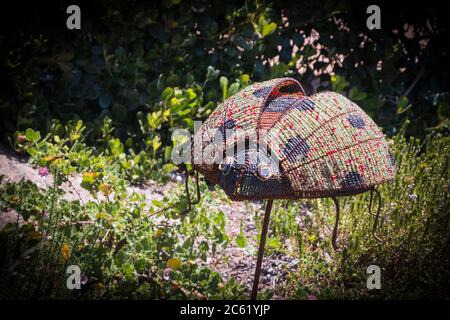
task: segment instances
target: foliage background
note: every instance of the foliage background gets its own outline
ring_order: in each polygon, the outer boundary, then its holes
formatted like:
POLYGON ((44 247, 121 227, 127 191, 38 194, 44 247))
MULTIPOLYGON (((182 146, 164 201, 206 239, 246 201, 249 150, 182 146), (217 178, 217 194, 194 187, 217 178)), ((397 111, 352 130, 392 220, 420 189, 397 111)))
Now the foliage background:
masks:
POLYGON ((111 117, 115 128, 113 135, 125 143, 125 150, 149 151, 161 142, 156 151, 159 158, 163 156, 165 146, 171 146, 169 131, 175 127, 192 127, 192 120, 205 118, 224 97, 231 95, 249 82, 287 75, 297 77, 310 93, 327 89, 343 92, 356 101, 391 135, 407 117, 413 121, 407 133, 423 138, 430 128, 437 127, 447 132, 449 107, 448 97, 449 63, 447 47, 448 37, 445 14, 439 7, 391 6, 382 7, 382 29, 369 31, 366 26, 366 3, 345 1, 274 2, 254 1, 175 1, 149 2, 107 0, 82 3, 82 31, 70 31, 65 28, 66 4, 42 5, 25 10, 19 5, 4 12, 6 25, 0 39, 2 60, 0 106, 2 114, 1 130, 4 139, 13 132, 31 127, 48 132, 53 118, 66 122, 71 119, 82 119, 87 124, 90 143, 102 148, 99 130, 102 117, 111 117), (219 76, 226 76, 229 88, 225 94, 219 86, 219 76))
MULTIPOLYGON (((36 165, 49 167, 61 180, 75 172, 83 173, 83 186, 94 192, 112 189, 119 195, 127 183, 141 183, 150 178, 163 182, 176 167, 168 161, 173 143, 170 136, 174 128, 193 128, 193 120, 205 118, 222 101, 250 83, 289 75, 300 80, 309 94, 324 90, 333 90, 346 95, 361 106, 396 144, 396 160, 403 162, 396 185, 381 190, 391 204, 387 210, 390 221, 386 224, 396 235, 389 246, 377 247, 372 242, 350 244, 351 255, 336 257, 331 264, 318 248, 330 247, 320 230, 311 226, 307 235, 300 233, 298 225, 285 218, 300 208, 294 204, 277 210, 284 218, 275 218, 272 230, 274 239, 268 250, 284 250, 279 244, 287 238, 299 242, 297 254, 302 260, 304 271, 291 275, 294 284, 303 283, 301 287, 286 287, 288 297, 304 298, 311 293, 324 297, 368 297, 351 285, 364 276, 357 267, 382 254, 386 266, 396 266, 389 276, 394 279, 403 274, 402 283, 382 297, 448 297, 448 207, 449 54, 446 10, 436 5, 381 4, 382 30, 367 30, 366 23, 368 2, 332 1, 188 1, 170 0, 157 2, 100 0, 80 3, 82 14, 82 31, 70 31, 65 28, 67 2, 34 6, 18 2, 2 12, 0 39, 0 130, 3 141, 18 151, 26 151, 36 165), (318 276, 317 270, 335 280, 331 284, 318 276), (313 283, 327 287, 331 291, 319 291, 313 283), (413 284, 418 281, 425 289, 417 289, 413 284), (20 145, 23 136, 27 144, 20 145)), ((17 204, 17 195, 28 191, 33 208, 45 207, 59 217, 70 216, 85 220, 87 211, 95 223, 90 232, 95 235, 113 234, 110 249, 98 247, 73 259, 90 262, 96 283, 114 283, 101 297, 136 297, 126 287, 144 297, 197 297, 197 292, 216 297, 240 297, 241 291, 232 283, 218 290, 218 276, 183 264, 183 273, 176 275, 187 292, 165 287, 162 273, 169 257, 176 255, 185 262, 204 251, 189 252, 173 235, 178 232, 195 241, 197 235, 189 234, 189 226, 223 222, 220 213, 193 215, 192 220, 160 237, 160 228, 137 213, 145 211, 133 199, 117 196, 112 203, 83 206, 56 201, 60 192, 57 182, 50 193, 38 196, 40 192, 27 185, 9 186, 2 191, 2 201, 20 211, 29 211, 27 197, 17 204), (149 227, 155 234, 137 234, 116 258, 116 247, 129 234, 126 230, 138 222, 149 227), (135 281, 132 270, 147 270, 157 265, 155 282, 135 281), (113 261, 107 266, 91 262, 104 255, 113 261), (104 217, 105 212, 123 228, 113 229, 104 217), (161 248, 172 247, 168 257, 160 258, 161 248), (123 201, 138 208, 131 212, 123 206, 123 201), (153 256, 147 264, 139 264, 143 256, 153 256), (124 281, 114 282, 119 273, 124 281)), ((361 197, 346 204, 351 213, 344 227, 350 231, 365 208, 361 197)), ((69 238, 72 253, 77 244, 77 228, 61 231, 58 244, 62 249, 69 238)), ((329 213, 323 220, 331 219, 331 205, 324 199, 307 204, 316 211, 329 213)), ((222 229, 210 231, 206 226, 203 232, 220 245, 227 241, 222 229)), ((53 249, 46 248, 37 260, 46 262, 53 249)), ((171 194, 167 201, 181 207, 186 204, 171 194)), ((356 239, 369 230, 369 224, 355 230, 356 239)), ((42 226, 53 231, 52 221, 42 226)), ((168 214, 170 219, 178 217, 173 212, 168 214)), ((20 230, 26 235, 32 231, 20 230)))

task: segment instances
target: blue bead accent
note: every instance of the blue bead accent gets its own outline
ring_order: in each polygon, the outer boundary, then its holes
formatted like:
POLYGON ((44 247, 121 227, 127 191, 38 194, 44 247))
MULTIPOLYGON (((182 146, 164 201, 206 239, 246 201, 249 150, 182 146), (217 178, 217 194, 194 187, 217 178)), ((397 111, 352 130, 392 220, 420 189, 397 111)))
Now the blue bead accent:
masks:
POLYGON ((263 87, 259 89, 258 89, 253 92, 254 96, 261 98, 265 97, 269 94, 272 89, 272 87, 263 87))
POLYGON ((226 133, 227 134, 226 130, 229 130, 235 128, 236 125, 234 120, 232 119, 225 121, 217 130, 215 136, 216 142, 224 142, 224 137, 226 141, 226 138, 229 137, 229 133, 227 137, 226 133))
POLYGON ((295 102, 296 98, 280 97, 276 98, 269 102, 268 106, 263 110, 266 112, 284 112, 291 104, 295 102))
POLYGON ((223 125, 224 128, 227 129, 233 129, 236 125, 234 119, 230 119, 226 121, 225 121, 223 125))
POLYGON ((391 151, 389 149, 388 153, 388 157, 389 163, 393 166, 395 166, 395 160, 393 155, 391 151))
POLYGON ((302 99, 295 103, 295 104, 293 107, 300 111, 311 111, 315 109, 315 102, 309 99, 302 99))
POLYGON ((347 118, 351 125, 356 128, 361 129, 365 127, 365 123, 363 119, 363 118, 358 115, 351 115, 347 118))
POLYGON ((348 188, 352 189, 361 187, 364 184, 364 180, 362 176, 357 172, 349 172, 344 178, 341 182, 341 186, 344 188, 348 188))
POLYGON ((297 159, 300 155, 302 158, 306 158, 308 154, 310 148, 306 140, 298 136, 292 138, 290 138, 284 147, 283 150, 284 155, 286 156, 291 163, 293 163, 301 159, 297 159))

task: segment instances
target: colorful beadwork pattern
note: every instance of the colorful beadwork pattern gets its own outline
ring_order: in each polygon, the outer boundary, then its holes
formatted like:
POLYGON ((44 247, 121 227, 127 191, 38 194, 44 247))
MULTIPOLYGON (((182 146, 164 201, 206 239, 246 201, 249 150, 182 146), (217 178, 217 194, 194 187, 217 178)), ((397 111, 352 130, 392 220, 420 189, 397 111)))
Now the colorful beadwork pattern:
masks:
POLYGON ((223 102, 210 116, 195 134, 194 139, 201 143, 192 145, 192 155, 202 156, 211 142, 215 141, 219 156, 230 155, 224 150, 232 150, 241 142, 245 148, 232 155, 231 168, 225 171, 216 163, 194 163, 194 168, 203 174, 207 180, 220 185, 233 200, 254 199, 287 199, 337 196, 357 194, 368 190, 381 183, 394 178, 396 168, 386 140, 376 124, 361 108, 345 97, 335 92, 322 92, 310 96, 306 96, 299 82, 291 78, 281 78, 253 84, 223 102), (258 176, 258 168, 261 163, 270 166, 272 174, 267 180, 258 176), (264 141, 270 151, 269 156, 254 146, 264 141))

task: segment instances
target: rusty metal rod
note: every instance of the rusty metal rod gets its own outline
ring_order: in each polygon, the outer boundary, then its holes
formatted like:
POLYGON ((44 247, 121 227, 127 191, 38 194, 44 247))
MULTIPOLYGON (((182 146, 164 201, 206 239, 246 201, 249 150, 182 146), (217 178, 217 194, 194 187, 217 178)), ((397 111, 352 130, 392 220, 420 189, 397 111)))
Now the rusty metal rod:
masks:
POLYGON ((268 200, 266 206, 264 219, 261 234, 259 247, 258 251, 258 255, 254 278, 252 291, 251 296, 251 300, 256 300, 257 298, 258 289, 259 281, 264 253, 266 237, 268 229, 273 200, 268 200))

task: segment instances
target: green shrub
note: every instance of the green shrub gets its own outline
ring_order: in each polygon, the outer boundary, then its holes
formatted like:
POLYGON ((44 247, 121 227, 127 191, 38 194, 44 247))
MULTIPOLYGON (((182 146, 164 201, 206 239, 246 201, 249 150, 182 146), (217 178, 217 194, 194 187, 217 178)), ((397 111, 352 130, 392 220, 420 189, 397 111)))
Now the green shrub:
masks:
MULTIPOLYGON (((215 202, 207 193, 200 204, 187 215, 181 215, 181 211, 188 206, 182 188, 176 188, 165 195, 162 201, 153 200, 150 207, 144 196, 128 190, 129 180, 139 169, 139 162, 131 155, 124 154, 122 143, 113 137, 104 137, 107 149, 100 153, 85 144, 83 133, 86 129, 80 121, 69 121, 65 127, 54 121, 51 132, 44 137, 38 132, 30 129, 18 134, 21 138, 16 140, 15 149, 29 153, 31 164, 48 170, 54 176, 54 186, 45 193, 29 182, 10 183, 0 186, 2 209, 11 208, 20 213, 27 222, 23 225, 12 223, 0 231, 2 240, 1 274, 1 286, 8 297, 94 298, 238 298, 242 296, 242 286, 233 282, 224 282, 220 275, 204 266, 208 255, 226 247, 228 240, 225 230, 224 213, 207 204, 215 202), (90 192, 93 199, 84 204, 81 198, 76 201, 67 201, 62 197, 65 191, 60 186, 69 180, 75 173, 82 176, 81 186, 90 192), (86 283, 81 291, 69 291, 65 286, 67 276, 65 271, 68 265, 78 265, 83 272, 86 283), (135 165, 130 167, 126 165, 126 161, 135 161, 135 165)), ((101 132, 109 132, 109 123, 105 122, 101 132)))

